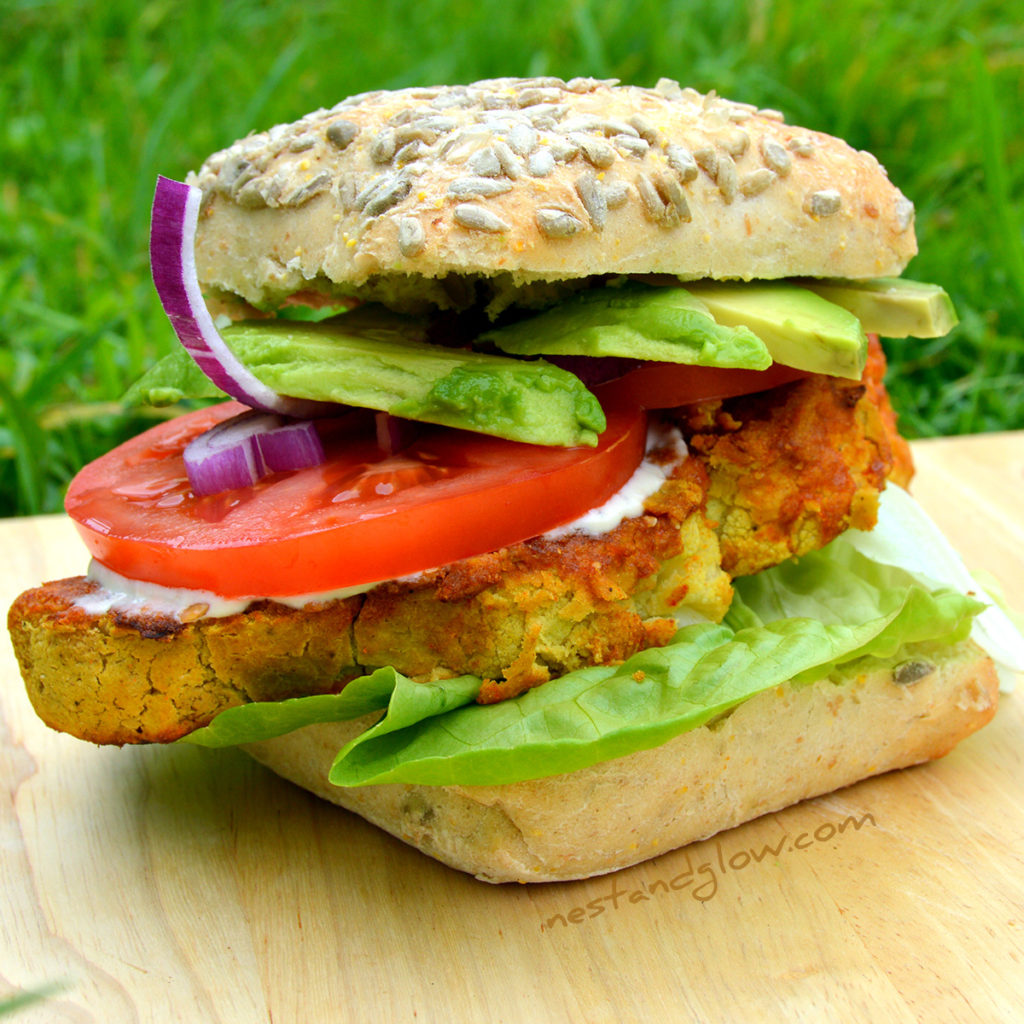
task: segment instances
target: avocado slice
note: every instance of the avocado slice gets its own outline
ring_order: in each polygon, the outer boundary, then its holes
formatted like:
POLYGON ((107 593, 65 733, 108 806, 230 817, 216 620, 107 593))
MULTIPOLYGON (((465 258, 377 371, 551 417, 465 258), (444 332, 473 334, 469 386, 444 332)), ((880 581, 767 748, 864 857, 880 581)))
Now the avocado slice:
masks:
MULTIPOLYGON (((236 323, 221 329, 222 337, 259 380, 283 395, 381 410, 398 417, 429 422, 530 443, 553 446, 594 445, 607 424, 601 406, 575 375, 541 360, 528 361, 430 344, 422 340, 421 322, 371 307, 362 308, 319 323, 268 319, 236 323)), ((211 398, 222 394, 201 372, 182 347, 153 366, 124 396, 125 403, 165 404, 187 398, 211 398)))
POLYGON ((763 341, 745 327, 716 322, 705 303, 684 287, 627 284, 588 290, 575 295, 539 314, 483 333, 479 340, 516 356, 561 355, 600 357, 620 357, 712 367, 766 369, 773 360, 763 341))
POLYGON ((867 337, 856 316, 805 288, 786 282, 701 282, 687 282, 687 289, 705 304, 718 323, 730 326, 745 326, 755 333, 766 346, 774 361, 806 371, 859 380, 866 361, 867 337))
POLYGON ((879 278, 868 280, 802 280, 798 283, 828 301, 845 308, 858 317, 865 331, 892 338, 914 337, 921 338, 942 337, 954 328, 959 321, 950 297, 940 286, 898 278, 879 278))

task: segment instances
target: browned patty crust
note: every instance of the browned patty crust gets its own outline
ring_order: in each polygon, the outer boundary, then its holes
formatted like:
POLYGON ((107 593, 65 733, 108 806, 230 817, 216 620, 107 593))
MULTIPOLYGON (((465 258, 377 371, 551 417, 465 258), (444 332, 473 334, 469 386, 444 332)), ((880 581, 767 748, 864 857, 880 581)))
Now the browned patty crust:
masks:
POLYGON ((673 414, 694 456, 683 461, 646 505, 646 512, 598 538, 576 533, 555 539, 540 537, 408 579, 378 586, 367 594, 295 610, 273 602, 259 602, 240 614, 187 622, 159 614, 88 613, 74 602, 96 586, 82 577, 43 585, 18 597, 7 619, 30 697, 40 717, 53 727, 101 743, 170 741, 208 722, 222 709, 242 703, 337 690, 362 671, 386 664, 421 680, 471 673, 485 679, 479 700, 495 702, 585 665, 615 663, 646 647, 668 643, 675 631, 677 615, 693 613, 718 621, 729 607, 732 576, 752 573, 823 545, 850 526, 874 526, 878 495, 893 467, 903 480, 910 466, 894 456, 893 423, 880 376, 885 362, 877 352, 862 383, 813 376, 769 394, 685 407, 673 414))
POLYGON ((904 487, 913 475, 909 447, 895 430, 895 417, 884 386, 885 358, 878 338, 872 338, 866 370, 860 382, 816 375, 772 391, 689 406, 679 411, 681 426, 692 454, 706 466, 710 480, 707 508, 722 547, 722 567, 733 577, 753 574, 796 555, 820 548, 848 528, 871 529, 876 522, 878 495, 889 477, 904 487))

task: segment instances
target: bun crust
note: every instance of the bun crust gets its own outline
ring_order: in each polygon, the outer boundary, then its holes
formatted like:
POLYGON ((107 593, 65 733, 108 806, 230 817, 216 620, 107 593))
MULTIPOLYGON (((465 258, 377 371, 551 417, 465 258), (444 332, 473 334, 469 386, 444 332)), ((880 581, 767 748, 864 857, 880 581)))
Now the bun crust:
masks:
POLYGON ((751 699, 720 720, 677 737, 661 746, 566 775, 502 786, 480 787, 389 785, 342 789, 328 782, 328 771, 337 750, 376 719, 311 727, 245 748, 253 757, 284 777, 356 813, 438 860, 490 882, 571 880, 601 874, 635 864, 765 814, 880 773, 940 757, 991 719, 997 707, 998 685, 992 662, 969 642, 938 651, 916 652, 909 661, 867 664, 802 687, 786 684, 751 699))
POLYGON ((828 135, 786 125, 778 114, 662 81, 653 90, 591 80, 501 79, 469 85, 368 93, 242 140, 209 158, 190 180, 205 193, 196 250, 203 287, 262 305, 308 290, 338 295, 416 289, 438 305, 453 304, 441 288, 431 293, 425 281, 459 275, 509 275, 513 285, 622 273, 666 273, 689 278, 871 277, 899 274, 916 251, 912 204, 891 184, 876 158, 828 135))

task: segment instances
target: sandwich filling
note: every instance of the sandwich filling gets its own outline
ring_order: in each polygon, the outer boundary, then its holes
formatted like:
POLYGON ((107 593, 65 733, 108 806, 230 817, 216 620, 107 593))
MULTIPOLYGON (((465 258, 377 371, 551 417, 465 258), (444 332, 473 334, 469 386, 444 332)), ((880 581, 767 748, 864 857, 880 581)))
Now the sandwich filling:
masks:
MULTIPOLYGON (((358 594, 331 596, 297 610, 277 600, 220 609, 231 614, 210 618, 211 598, 191 593, 185 613, 151 604, 112 604, 97 581, 70 581, 26 594, 11 612, 18 642, 41 671, 53 656, 68 664, 68 643, 79 643, 80 655, 71 660, 87 678, 98 661, 125 691, 156 675, 138 666, 171 655, 196 663, 203 686, 187 684, 191 697, 167 696, 174 713, 127 723, 117 702, 96 702, 103 710, 89 737, 104 742, 168 739, 206 725, 227 706, 340 690, 351 680, 386 666, 419 684, 468 677, 476 679, 474 702, 497 703, 582 669, 619 665, 645 651, 675 643, 681 626, 721 623, 736 604, 736 581, 825 546, 844 531, 874 527, 880 493, 889 479, 906 484, 911 470, 904 444, 896 433, 883 384, 884 358, 875 340, 861 382, 813 374, 769 392, 706 402, 659 414, 641 475, 648 478, 640 512, 597 530, 569 526, 374 586, 358 594)), ((161 494, 134 484, 148 501, 162 502, 161 494)))

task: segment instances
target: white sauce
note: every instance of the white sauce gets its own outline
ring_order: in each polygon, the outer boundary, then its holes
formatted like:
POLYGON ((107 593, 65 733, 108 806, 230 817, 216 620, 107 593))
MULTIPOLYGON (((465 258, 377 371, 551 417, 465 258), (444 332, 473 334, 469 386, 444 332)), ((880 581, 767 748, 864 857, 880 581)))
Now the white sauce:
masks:
MULTIPOLYGON (((161 614, 189 622, 204 618, 222 617, 240 613, 255 601, 270 599, 294 608, 300 608, 315 603, 341 599, 368 591, 385 580, 331 591, 285 596, 255 595, 249 598, 230 599, 211 592, 166 587, 155 583, 125 578, 92 559, 86 575, 97 586, 94 591, 75 600, 75 604, 91 615, 101 615, 107 612, 161 614)), ((556 539, 571 533, 580 533, 596 537, 610 532, 625 519, 642 515, 645 501, 659 489, 676 466, 688 456, 686 446, 678 428, 653 423, 648 432, 647 451, 668 450, 672 455, 668 461, 657 463, 645 457, 625 485, 601 506, 589 511, 575 521, 545 533, 543 537, 556 539)))
MULTIPOLYGON (((100 615, 106 612, 164 614, 186 622, 202 618, 222 617, 240 613, 255 601, 268 599, 262 596, 236 599, 227 598, 211 592, 167 587, 155 583, 126 578, 92 559, 86 574, 88 579, 98 585, 96 590, 75 600, 75 604, 91 615, 100 615)), ((383 580, 368 584, 315 593, 271 597, 275 602, 296 608, 315 603, 341 599, 368 591, 383 580)))
POLYGON ((645 457, 625 485, 602 505, 589 511, 576 520, 544 534, 544 538, 557 538, 576 532, 596 537, 608 533, 626 519, 643 515, 645 501, 658 491, 672 472, 687 456, 686 444, 678 428, 652 423, 648 430, 647 451, 668 449, 673 457, 663 464, 656 463, 645 457))

